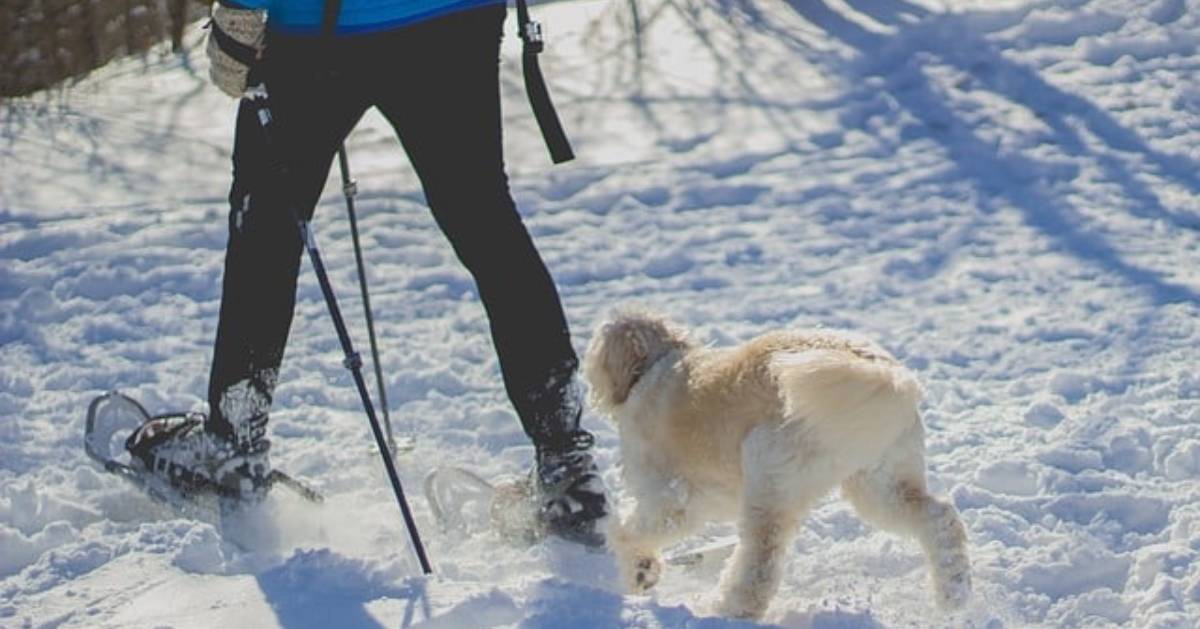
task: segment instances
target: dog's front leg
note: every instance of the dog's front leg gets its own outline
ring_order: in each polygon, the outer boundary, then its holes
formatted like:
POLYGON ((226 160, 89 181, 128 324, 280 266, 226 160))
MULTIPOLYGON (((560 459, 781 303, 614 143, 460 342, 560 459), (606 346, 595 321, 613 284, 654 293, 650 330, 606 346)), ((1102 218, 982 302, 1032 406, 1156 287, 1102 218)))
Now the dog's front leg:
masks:
POLYGON ((644 593, 656 585, 662 574, 662 548, 695 530, 697 523, 688 508, 688 491, 680 480, 664 484, 664 491, 638 498, 636 507, 627 519, 619 524, 609 537, 612 548, 616 556, 623 583, 629 592, 644 593))
POLYGON ((719 587, 720 595, 715 611, 723 616, 758 619, 765 613, 781 581, 787 552, 801 521, 813 504, 828 491, 835 476, 829 472, 837 467, 826 456, 810 455, 801 460, 795 454, 797 447, 794 437, 772 429, 757 428, 752 430, 743 444, 743 502, 739 519, 739 543, 725 570, 719 587))
POLYGON ((725 570, 719 587, 721 596, 714 611, 726 617, 758 619, 765 613, 781 579, 788 546, 793 538, 799 519, 796 512, 771 506, 751 505, 745 509, 739 524, 740 541, 725 570))

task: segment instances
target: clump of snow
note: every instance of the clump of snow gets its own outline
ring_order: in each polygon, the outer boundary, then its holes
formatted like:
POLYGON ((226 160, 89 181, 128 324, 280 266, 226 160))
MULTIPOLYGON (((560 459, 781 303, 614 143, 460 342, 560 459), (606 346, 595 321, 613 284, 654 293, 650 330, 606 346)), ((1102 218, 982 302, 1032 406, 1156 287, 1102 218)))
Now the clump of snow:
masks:
POLYGON ((172 563, 185 571, 204 574, 218 574, 224 571, 226 563, 222 547, 222 541, 213 527, 209 526, 195 527, 186 533, 181 541, 181 546, 174 556, 172 563))
POLYGON ((1200 478, 1200 440, 1188 440, 1176 444, 1172 452, 1166 456, 1163 462, 1166 477, 1171 480, 1182 480, 1200 478))
POLYGON ((1098 387, 1094 377, 1082 373, 1067 371, 1061 371, 1054 374, 1051 378, 1049 384, 1050 391, 1065 399, 1069 403, 1077 403, 1098 387))
POLYGON ((27 535, 21 531, 5 525, 0 525, 0 577, 8 577, 14 575, 35 562, 47 551, 74 539, 79 532, 65 522, 53 522, 32 535, 27 535))
POLYGON ((1054 402, 1050 400, 1042 399, 1034 401, 1025 411, 1024 416, 1025 421, 1031 425, 1042 428, 1051 428, 1057 425, 1065 419, 1065 415, 1061 408, 1054 402))
POLYGON ((981 469, 977 474, 977 484, 993 492, 1022 495, 1031 495, 1038 492, 1038 477, 1029 467, 1027 463, 1002 461, 981 469))

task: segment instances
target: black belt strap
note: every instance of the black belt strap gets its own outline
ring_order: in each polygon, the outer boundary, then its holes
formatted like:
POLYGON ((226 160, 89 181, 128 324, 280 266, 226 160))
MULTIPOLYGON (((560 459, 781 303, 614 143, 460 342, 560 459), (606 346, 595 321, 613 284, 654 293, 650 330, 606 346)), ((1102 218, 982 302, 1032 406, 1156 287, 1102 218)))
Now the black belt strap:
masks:
POLYGON ((539 65, 538 56, 544 49, 544 41, 540 24, 530 18, 527 0, 517 0, 518 32, 523 44, 522 65, 527 96, 530 101, 535 117, 551 155, 552 161, 556 164, 572 160, 574 156, 571 146, 559 119, 551 99, 539 65))

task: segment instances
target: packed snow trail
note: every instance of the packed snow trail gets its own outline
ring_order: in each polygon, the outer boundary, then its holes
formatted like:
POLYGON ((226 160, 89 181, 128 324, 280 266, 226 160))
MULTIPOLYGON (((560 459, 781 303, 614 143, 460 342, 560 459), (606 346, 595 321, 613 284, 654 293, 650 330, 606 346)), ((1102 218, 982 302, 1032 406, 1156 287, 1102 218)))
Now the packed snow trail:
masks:
MULTIPOLYGON (((1200 448, 1200 9, 1194 0, 955 1, 869 0, 649 0, 634 2, 571 1, 535 6, 550 41, 542 63, 579 161, 550 168, 522 90, 516 37, 505 42, 506 147, 514 195, 561 289, 579 350, 609 308, 633 301, 690 324, 702 340, 724 345, 782 326, 850 328, 878 340, 919 374, 925 387, 931 487, 954 500, 970 533, 976 596, 960 616, 936 615, 918 547, 864 525, 836 497, 822 503, 805 526, 766 622, 786 627, 1191 627, 1200 625, 1200 448)), ((306 269, 270 428, 277 465, 317 485, 329 502, 318 510, 284 496, 232 532, 173 517, 88 461, 79 442, 88 400, 119 387, 155 412, 201 408, 218 308, 234 103, 210 86, 196 31, 190 55, 121 61, 66 89, 0 103, 0 626, 303 626, 740 627, 746 624, 705 616, 721 562, 669 568, 653 597, 623 597, 610 559, 562 544, 507 546, 489 532, 441 533, 419 495, 413 502, 437 575, 420 579, 316 283, 306 269)), ((467 464, 489 478, 522 473, 533 455, 503 394, 483 313, 469 280, 425 210, 420 189, 385 121, 370 114, 349 138, 384 368, 397 427, 416 424, 417 447, 397 462, 410 494, 437 463, 467 464)), ((357 343, 367 338, 353 296, 355 262, 335 177, 313 222, 357 343)), ((589 415, 607 480, 618 486, 615 431, 589 415)))

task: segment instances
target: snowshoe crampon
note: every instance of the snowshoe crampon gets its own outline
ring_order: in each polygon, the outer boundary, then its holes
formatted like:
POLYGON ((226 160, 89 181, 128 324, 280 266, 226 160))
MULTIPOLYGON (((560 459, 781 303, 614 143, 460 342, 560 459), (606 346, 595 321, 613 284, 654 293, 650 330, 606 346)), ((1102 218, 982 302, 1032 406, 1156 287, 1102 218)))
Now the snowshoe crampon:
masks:
MULTIPOLYGON (((110 392, 95 398, 89 406, 85 427, 84 444, 86 453, 103 466, 105 470, 125 479, 144 491, 152 498, 174 509, 183 515, 203 519, 214 519, 240 498, 235 490, 201 478, 183 487, 170 484, 158 476, 147 471, 141 461, 131 456, 127 448, 130 436, 144 427, 155 431, 155 424, 169 425, 185 421, 195 421, 190 415, 177 413, 152 416, 134 399, 118 392, 110 392)), ((324 499, 317 491, 279 470, 272 470, 267 478, 268 484, 286 486, 306 501, 319 503, 324 499)))

